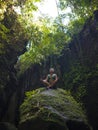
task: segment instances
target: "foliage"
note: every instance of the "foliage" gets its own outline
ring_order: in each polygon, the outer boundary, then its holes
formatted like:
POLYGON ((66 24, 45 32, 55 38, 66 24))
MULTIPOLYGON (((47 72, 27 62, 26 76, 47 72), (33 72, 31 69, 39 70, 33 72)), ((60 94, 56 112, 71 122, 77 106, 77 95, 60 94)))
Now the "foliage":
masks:
MULTIPOLYGON (((61 13, 55 21, 50 20, 48 17, 43 17, 38 19, 40 20, 36 23, 34 23, 33 16, 33 12, 38 10, 37 9, 36 2, 40 2, 40 0, 36 0, 32 2, 32 0, 25 0, 21 2, 20 0, 19 0, 15 3, 10 3, 12 4, 17 7, 18 5, 20 8, 20 10, 21 14, 17 15, 17 16, 15 23, 13 24, 17 26, 13 27, 14 33, 13 37, 9 37, 11 42, 17 41, 20 37, 24 35, 24 38, 22 39, 27 39, 28 43, 27 47, 27 51, 22 55, 20 56, 16 66, 20 66, 20 73, 22 73, 29 68, 32 64, 37 63, 39 63, 48 56, 52 54, 60 54, 60 53, 65 45, 77 34, 78 34, 82 27, 85 21, 84 17, 81 17, 85 14, 86 16, 86 10, 91 7, 88 7, 88 2, 83 2, 81 1, 76 4, 78 2, 75 0, 73 2, 69 1, 59 1, 58 5, 57 5, 60 10, 64 10, 65 8, 70 7, 72 11, 72 12, 68 14, 61 13), (67 16, 68 15, 71 20, 69 24, 66 26, 63 25, 63 18, 66 18, 67 16), (82 10, 85 12, 79 12, 79 7, 81 7, 80 11, 82 10), (16 23, 20 23, 20 25, 18 28, 18 24, 16 23), (76 7, 77 4, 77 9, 76 7)), ((11 5, 10 9, 12 10, 12 7, 14 6, 11 5)))
POLYGON ((32 64, 37 63, 41 63, 41 61, 50 55, 55 54, 60 54, 61 51, 65 44, 65 33, 59 30, 54 26, 56 25, 51 25, 51 20, 50 22, 48 18, 47 20, 45 16, 45 19, 44 19, 38 22, 40 23, 35 25, 31 24, 32 25, 28 27, 29 33, 28 31, 29 38, 30 38, 27 46, 27 50, 24 54, 20 56, 18 61, 17 63, 17 67, 19 63, 20 69, 20 73, 22 73, 29 68, 32 64))
POLYGON ((91 68, 84 66, 83 66, 78 63, 79 64, 75 64, 75 66, 73 65, 69 71, 69 72, 66 73, 63 78, 65 79, 65 83, 64 81, 66 88, 66 89, 70 90, 74 96, 78 101, 82 101, 83 100, 86 95, 87 97, 87 90, 88 92, 87 88, 90 86, 88 86, 91 79, 95 79, 96 82, 96 78, 98 74, 98 70, 97 66, 91 70, 91 68))
POLYGON ((64 20, 65 21, 69 19, 70 22, 64 27, 63 28, 63 29, 66 33, 66 42, 68 42, 73 39, 74 36, 76 35, 82 30, 83 26, 87 19, 88 19, 92 16, 93 16, 94 11, 98 9, 98 1, 96 0, 72 0, 74 1, 70 0, 58 0, 57 2, 57 6, 59 14, 59 21, 60 23, 58 24, 64 24, 64 20), (68 13, 66 12, 68 8, 69 9, 71 10, 68 13))
POLYGON ((27 40, 27 35, 26 35, 22 26, 19 22, 18 19, 18 14, 13 10, 13 6, 15 6, 15 2, 12 0, 3 1, 1 0, 0 3, 0 8, 1 6, 0 11, 0 76, 1 74, 0 81, 0 87, 4 88, 8 83, 10 79, 10 67, 12 67, 14 63, 15 65, 15 60, 17 60, 17 56, 19 52, 23 50, 25 45, 25 41, 27 40))
MULTIPOLYGON (((86 13, 86 11, 88 8, 87 3, 83 3, 83 2, 79 4, 79 2, 78 1, 77 7, 77 11, 74 10, 76 10, 75 6, 77 1, 73 0, 75 1, 72 3, 69 1, 63 2, 65 1, 60 1, 59 5, 58 5, 61 10, 63 10, 68 7, 72 8, 72 12, 68 14, 69 18, 71 19, 70 23, 66 26, 63 25, 63 15, 66 19, 67 16, 62 14, 59 14, 59 18, 52 24, 49 26, 50 23, 52 23, 52 21, 45 17, 46 18, 40 18, 38 24, 32 24, 33 18, 32 9, 35 10, 37 9, 33 4, 32 7, 28 8, 28 2, 23 6, 22 11, 22 15, 20 19, 20 20, 25 28, 25 30, 28 35, 28 36, 30 39, 29 41, 31 45, 29 51, 28 51, 19 58, 18 64, 20 64, 20 71, 23 72, 27 69, 33 64, 35 63, 39 63, 44 59, 51 54, 54 54, 58 52, 61 52, 62 49, 65 45, 65 43, 68 43, 75 35, 79 33, 83 26, 85 21, 85 18, 80 15, 81 14, 86 13), (80 7, 85 9, 80 13, 78 8, 80 7), (79 13, 75 13, 78 11, 79 13)), ((89 17, 88 14, 87 16, 89 17)))
POLYGON ((67 27, 67 31, 66 34, 68 38, 67 42, 68 42, 73 39, 71 38, 75 38, 73 37, 77 36, 78 33, 79 35, 79 33, 82 29, 85 22, 82 18, 74 20, 73 20, 69 23, 67 27))
POLYGON ((54 52, 52 51, 56 51, 56 48, 53 43, 52 45, 49 40, 51 40, 50 37, 46 36, 49 34, 42 34, 45 32, 39 32, 37 29, 37 33, 35 32, 34 31, 33 36, 30 42, 29 41, 30 47, 29 46, 28 51, 24 53, 24 54, 20 56, 19 63, 20 65, 21 63, 20 69, 23 71, 29 68, 32 64, 36 63, 40 63, 43 58, 44 60, 44 58, 52 53, 54 52), (41 38, 40 35, 38 33, 41 33, 41 38), (51 51, 50 49, 51 47, 51 51))
POLYGON ((52 54, 60 54, 60 53, 66 44, 67 43, 77 34, 78 34, 82 27, 85 21, 84 17, 82 17, 82 15, 86 17, 87 16, 85 15, 90 16, 91 12, 97 7, 95 3, 97 3, 97 1, 91 2, 92 4, 91 5, 93 6, 90 6, 89 1, 83 1, 77 2, 77 0, 72 1, 65 0, 67 1, 60 0, 57 6, 61 10, 59 11, 66 9, 64 8, 70 7, 72 11, 68 14, 63 13, 59 14, 58 19, 57 17, 54 21, 47 17, 40 17, 36 24, 35 22, 34 24, 34 19, 33 15, 34 11, 38 11, 37 10, 36 2, 40 2, 42 0, 34 0, 32 3, 32 0, 22 0, 24 1, 18 0, 15 1, 11 0, 6 1, 8 2, 3 1, 2 0, 0 4, 1 8, 1 16, 0 20, 3 22, 0 25, 1 32, 0 30, 1 37, 0 46, 0 54, 4 54, 7 47, 12 48, 17 52, 22 50, 21 49, 27 44, 26 52, 18 58, 17 67, 18 65, 20 69, 20 73, 22 73, 29 68, 32 64, 39 63, 48 56, 52 54), (68 16, 66 15, 68 15, 71 21, 70 22, 67 26, 64 25, 62 21, 64 21, 62 20, 68 16), (18 6, 20 10, 20 14, 16 13, 14 8, 17 8, 18 6), (87 15, 87 10, 92 7, 93 9, 92 11, 88 11, 87 15))
POLYGON ((5 45, 2 43, 8 39, 7 33, 9 32, 9 28, 8 30, 3 24, 0 24, 0 55, 4 54, 5 52, 4 48, 5 50, 5 45))
MULTIPOLYGON (((31 38, 31 34, 30 34, 28 29, 32 28, 31 26, 33 25, 29 23, 33 22, 29 20, 31 20, 29 15, 31 14, 34 9, 35 12, 36 6, 34 4, 40 0, 36 0, 32 2, 32 0, 26 0, 22 1, 22 2, 18 0, 14 1, 13 0, 9 0, 6 2, 1 0, 0 3, 1 8, 0 11, 0 22, 1 20, 0 27, 0 48, 1 62, 3 58, 4 57, 2 56, 7 57, 8 54, 8 58, 10 57, 13 59, 10 59, 9 64, 15 62, 13 57, 16 57, 17 59, 17 53, 18 53, 22 52, 26 45, 26 42, 31 38), (17 14, 15 9, 19 8, 21 13, 17 14), (13 52, 9 51, 12 50, 13 50, 13 52), (10 54, 13 53, 13 56, 10 54), (30 26, 26 26, 29 25, 30 24, 30 26), (29 6, 30 4, 30 8, 29 6), (30 10, 27 10, 28 9, 30 10)), ((8 59, 5 58, 7 63, 8 59)), ((5 64, 6 66, 6 63, 2 63, 5 64)), ((32 31, 34 29, 30 30, 32 31)), ((37 36, 36 37, 37 39, 37 36)))
POLYGON ((60 4, 59 2, 59 5, 62 10, 66 8, 66 7, 70 7, 71 8, 73 13, 77 15, 78 17, 82 17, 85 18, 90 16, 93 15, 93 12, 98 9, 98 1, 96 0, 91 1, 93 0, 78 0, 80 1, 76 0, 71 1, 73 0, 65 0, 67 1, 63 0, 59 0, 60 4))

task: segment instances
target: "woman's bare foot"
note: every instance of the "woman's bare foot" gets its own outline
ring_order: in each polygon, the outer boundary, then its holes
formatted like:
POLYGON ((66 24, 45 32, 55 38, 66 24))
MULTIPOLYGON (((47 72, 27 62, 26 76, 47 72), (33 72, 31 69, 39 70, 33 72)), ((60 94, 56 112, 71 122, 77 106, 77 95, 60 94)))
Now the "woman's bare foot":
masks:
POLYGON ((48 89, 52 87, 52 85, 50 85, 46 87, 48 88, 48 89))

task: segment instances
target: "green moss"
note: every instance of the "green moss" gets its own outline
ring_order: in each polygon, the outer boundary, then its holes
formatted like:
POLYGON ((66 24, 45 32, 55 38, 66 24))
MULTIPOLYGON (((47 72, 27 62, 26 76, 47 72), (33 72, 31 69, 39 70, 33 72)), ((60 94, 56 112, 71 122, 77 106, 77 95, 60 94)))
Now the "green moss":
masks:
POLYGON ((82 121, 86 122, 86 118, 84 113, 80 106, 74 99, 70 94, 70 93, 62 89, 52 90, 45 90, 44 88, 40 88, 29 92, 26 92, 26 96, 27 96, 24 101, 20 108, 21 118, 21 119, 20 123, 24 122, 28 120, 36 120, 38 118, 42 119, 40 120, 56 122, 62 125, 64 125, 64 123, 65 121, 70 119, 71 120, 75 120, 82 121))

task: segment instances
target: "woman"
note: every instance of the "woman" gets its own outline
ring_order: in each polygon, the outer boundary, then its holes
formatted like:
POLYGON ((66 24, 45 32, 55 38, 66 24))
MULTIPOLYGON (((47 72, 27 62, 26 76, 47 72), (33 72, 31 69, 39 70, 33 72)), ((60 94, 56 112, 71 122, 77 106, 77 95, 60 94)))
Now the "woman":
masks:
POLYGON ((42 82, 46 85, 47 85, 47 88, 54 88, 56 83, 57 83, 58 79, 57 73, 56 75, 54 72, 54 68, 50 68, 49 73, 44 80, 41 79, 42 82))

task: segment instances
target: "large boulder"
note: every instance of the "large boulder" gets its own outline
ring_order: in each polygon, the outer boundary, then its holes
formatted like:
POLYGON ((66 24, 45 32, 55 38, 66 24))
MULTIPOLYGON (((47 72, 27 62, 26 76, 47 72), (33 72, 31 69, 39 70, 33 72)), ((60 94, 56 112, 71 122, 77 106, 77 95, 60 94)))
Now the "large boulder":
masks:
POLYGON ((34 90, 26 93, 26 98, 20 108, 20 119, 19 130, 57 130, 91 130, 87 122, 86 116, 85 115, 79 104, 74 100, 70 93, 62 89, 51 89, 47 90, 43 88, 39 88, 39 89, 34 90))

